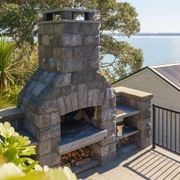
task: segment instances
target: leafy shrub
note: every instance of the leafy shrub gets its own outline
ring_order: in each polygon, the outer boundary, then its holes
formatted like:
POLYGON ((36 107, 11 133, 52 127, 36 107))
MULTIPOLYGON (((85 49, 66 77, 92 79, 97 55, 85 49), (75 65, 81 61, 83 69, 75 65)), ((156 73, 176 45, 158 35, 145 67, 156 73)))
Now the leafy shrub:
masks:
POLYGON ((77 180, 76 176, 68 167, 60 168, 53 168, 53 169, 46 167, 43 169, 37 169, 28 173, 24 173, 19 167, 12 163, 6 163, 1 166, 0 167, 0 179, 7 180, 45 180, 77 180))
POLYGON ((23 86, 14 85, 16 86, 12 86, 10 87, 6 90, 2 90, 0 93, 0 108, 4 108, 12 106, 15 106, 17 102, 17 95, 20 91, 22 87, 23 86))
POLYGON ((31 143, 27 137, 19 135, 14 129, 8 122, 3 123, 5 124, 0 123, 0 180, 41 180, 77 180, 76 176, 68 167, 58 168, 53 168, 53 169, 46 166, 43 169, 39 164, 38 166, 38 162, 30 158, 30 156, 35 154, 35 146, 30 145, 31 143))
POLYGON ((18 62, 20 63, 16 65, 16 68, 18 68, 18 74, 15 74, 16 80, 16 84, 21 85, 19 86, 24 86, 24 85, 31 76, 36 69, 37 68, 38 58, 38 45, 37 43, 33 46, 26 42, 24 42, 20 47, 16 48, 16 52, 15 56, 16 62, 18 62))
POLYGON ((0 152, 1 158, 2 158, 7 162, 12 162, 20 167, 24 172, 28 172, 34 168, 37 163, 37 162, 32 159, 31 156, 32 155, 36 154, 35 150, 35 146, 32 146, 30 141, 28 137, 22 136, 15 132, 14 128, 7 122, 3 123, 0 123, 0 152))

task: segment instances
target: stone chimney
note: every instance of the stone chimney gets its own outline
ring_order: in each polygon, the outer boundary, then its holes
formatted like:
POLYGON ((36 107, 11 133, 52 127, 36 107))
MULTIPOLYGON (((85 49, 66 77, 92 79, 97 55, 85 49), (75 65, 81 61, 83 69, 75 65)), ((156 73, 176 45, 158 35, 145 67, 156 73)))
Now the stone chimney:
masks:
POLYGON ((59 9, 44 13, 43 21, 39 22, 39 64, 38 68, 29 81, 22 90, 19 95, 19 106, 23 111, 25 115, 25 119, 24 128, 30 132, 38 141, 37 157, 41 164, 46 165, 53 166, 61 164, 61 144, 62 140, 61 133, 61 117, 67 114, 84 108, 95 107, 95 117, 93 117, 93 126, 102 130, 106 130, 106 135, 97 142, 92 143, 91 140, 93 155, 102 163, 104 163, 114 159, 116 155, 116 143, 114 142, 115 128, 115 113, 116 99, 114 90, 107 82, 105 78, 99 73, 99 37, 100 21, 94 19, 96 12, 91 10, 68 9, 60 10, 59 9))

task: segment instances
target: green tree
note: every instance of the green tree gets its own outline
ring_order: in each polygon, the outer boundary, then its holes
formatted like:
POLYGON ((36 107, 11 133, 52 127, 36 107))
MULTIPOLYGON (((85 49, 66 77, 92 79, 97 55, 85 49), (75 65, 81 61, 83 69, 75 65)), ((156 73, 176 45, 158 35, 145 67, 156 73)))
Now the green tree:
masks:
POLYGON ((33 44, 34 42, 33 38, 34 36, 37 32, 36 24, 39 17, 38 16, 36 8, 33 4, 25 3, 19 4, 18 1, 6 1, 3 3, 1 3, 0 8, 0 28, 5 31, 7 35, 11 37, 16 41, 17 45, 25 41, 31 43, 29 44, 33 44))
POLYGON ((138 20, 136 11, 129 3, 125 2, 118 2, 115 0, 67 0, 53 0, 55 1, 47 0, 29 0, 25 1, 19 0, 5 0, 1 2, 0 9, 0 28, 5 30, 8 35, 13 37, 14 40, 19 44, 24 41, 28 41, 29 43, 33 44, 33 38, 37 33, 37 21, 39 21, 42 16, 42 11, 47 9, 51 9, 59 7, 84 7, 99 10, 101 15, 99 20, 102 20, 101 33, 101 42, 100 46, 101 58, 101 70, 111 82, 118 78, 124 77, 129 73, 137 71, 142 65, 143 59, 143 55, 141 50, 133 47, 126 42, 120 42, 111 36, 103 33, 105 31, 116 31, 122 34, 121 35, 129 37, 135 33, 139 32, 140 28, 140 24, 138 20), (105 55, 109 54, 114 58, 112 62, 107 62, 109 63, 103 61, 105 55))

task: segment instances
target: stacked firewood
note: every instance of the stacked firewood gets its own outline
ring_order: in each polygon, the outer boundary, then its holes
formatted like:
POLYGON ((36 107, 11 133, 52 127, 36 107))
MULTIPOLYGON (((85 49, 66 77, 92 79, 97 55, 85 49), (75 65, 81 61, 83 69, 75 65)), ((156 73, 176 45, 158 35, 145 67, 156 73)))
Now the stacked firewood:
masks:
POLYGON ((84 147, 82 148, 81 148, 77 150, 70 152, 61 156, 61 162, 62 166, 69 166, 69 167, 82 164, 84 163, 88 163, 86 162, 90 161, 91 156, 91 152, 89 147, 84 147))
POLYGON ((134 141, 134 138, 132 137, 126 137, 118 141, 117 145, 120 145, 129 143, 134 141))

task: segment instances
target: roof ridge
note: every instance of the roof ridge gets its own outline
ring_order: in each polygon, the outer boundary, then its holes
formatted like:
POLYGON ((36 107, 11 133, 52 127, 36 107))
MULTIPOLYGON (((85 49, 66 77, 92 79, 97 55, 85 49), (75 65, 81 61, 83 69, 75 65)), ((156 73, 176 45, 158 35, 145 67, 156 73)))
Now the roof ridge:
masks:
MULTIPOLYGON (((151 70, 157 74, 166 81, 173 85, 175 87, 179 90, 180 90, 180 87, 178 86, 166 77, 161 73, 159 72, 155 69, 151 68, 151 70)), ((179 64, 180 66, 180 63, 179 64)))
POLYGON ((153 66, 149 67, 152 69, 162 67, 166 67, 171 66, 180 65, 180 62, 175 63, 164 64, 153 66))

